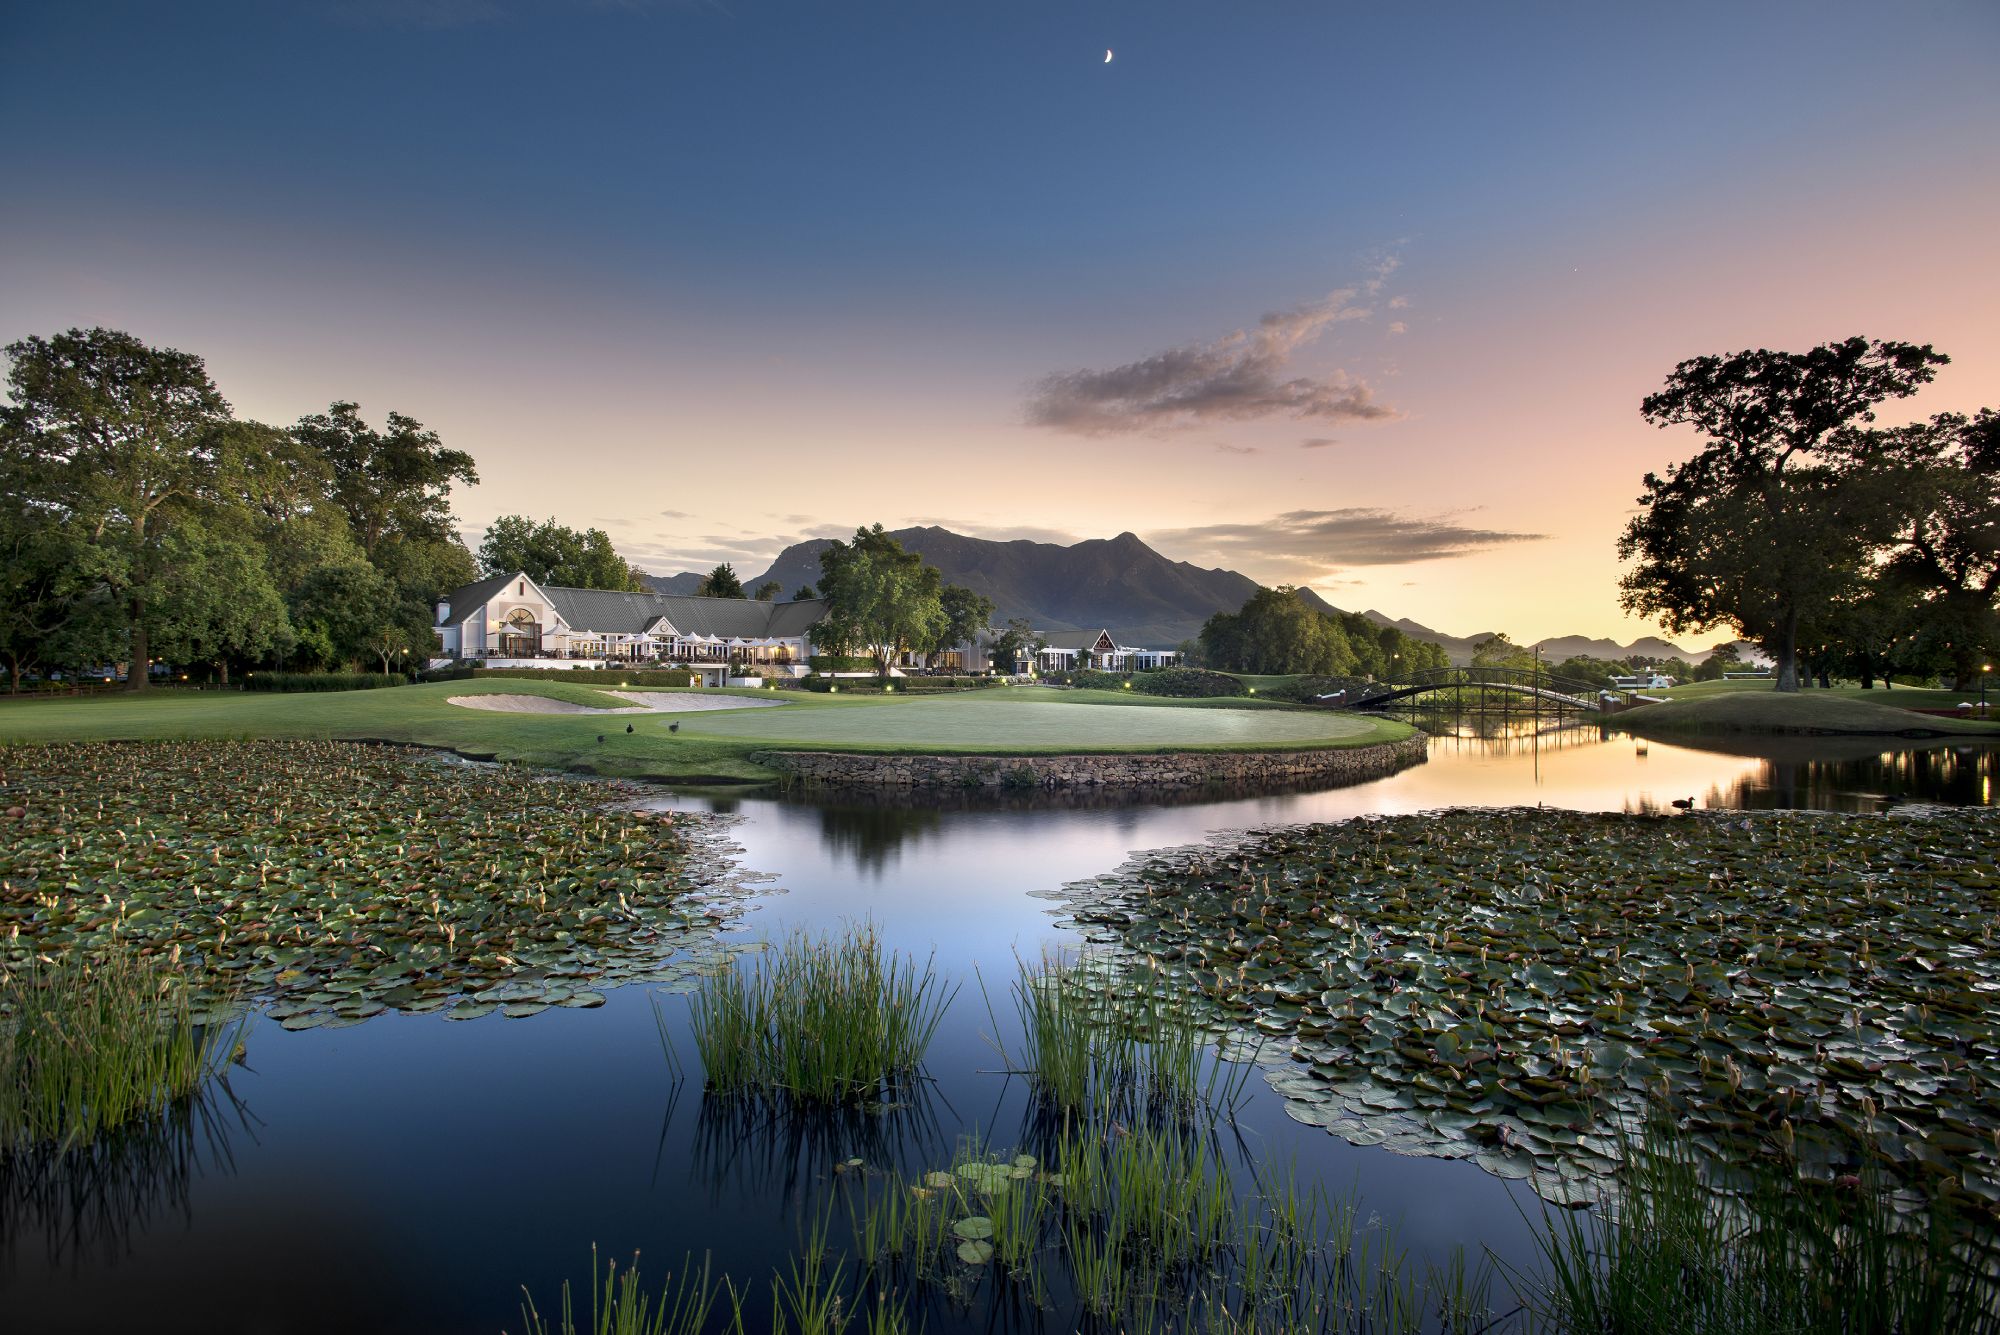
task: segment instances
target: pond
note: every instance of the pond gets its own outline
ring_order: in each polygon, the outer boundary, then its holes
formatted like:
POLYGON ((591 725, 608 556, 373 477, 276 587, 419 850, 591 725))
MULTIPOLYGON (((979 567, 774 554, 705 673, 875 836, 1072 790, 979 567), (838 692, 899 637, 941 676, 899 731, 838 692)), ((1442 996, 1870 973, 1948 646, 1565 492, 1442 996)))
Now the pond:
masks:
MULTIPOLYGON (((288 1031, 260 1017, 228 1092, 122 1153, 80 1163, 62 1180, 0 1183, 0 1303, 22 1330, 519 1332, 521 1285, 548 1311, 562 1280, 583 1281, 594 1243, 607 1258, 641 1251, 651 1281, 693 1254, 748 1282, 751 1329, 767 1326, 768 1275, 841 1192, 835 1167, 855 1158, 914 1176, 947 1163, 968 1134, 1004 1152, 1025 1141, 1028 1090, 1003 1074, 993 1039, 1012 1040, 1007 990, 1020 960, 1073 940, 1056 897, 1065 885, 1108 873, 1139 851, 1197 844, 1225 831, 1464 805, 1659 813, 1679 799, 1703 807, 1872 811, 1905 802, 1992 806, 2000 756, 1993 748, 1793 742, 1758 756, 1639 740, 1590 728, 1529 732, 1435 736, 1428 762, 1379 782, 1330 791, 1185 797, 1157 804, 1054 799, 661 795, 654 805, 719 815, 740 867, 761 877, 728 932, 751 941, 870 920, 891 946, 929 958, 958 990, 930 1051, 928 1093, 889 1113, 797 1120, 773 1119, 703 1099, 698 1076, 678 1083, 661 1051, 660 1016, 687 1061, 685 999, 644 983, 609 989, 604 1006, 448 1023, 441 1015, 381 1014, 351 1027, 288 1031)), ((1356 1200, 1362 1217, 1416 1257, 1442 1260, 1457 1245, 1528 1265, 1536 1197, 1470 1163, 1358 1147, 1287 1116, 1282 1097, 1255 1078, 1226 1138, 1246 1171, 1285 1165, 1356 1200)), ((1071 1330, 1074 1310, 989 1310, 973 1304, 965 1321, 1017 1329, 1071 1330)), ((926 1312, 933 1330, 957 1324, 947 1306, 926 1312)))

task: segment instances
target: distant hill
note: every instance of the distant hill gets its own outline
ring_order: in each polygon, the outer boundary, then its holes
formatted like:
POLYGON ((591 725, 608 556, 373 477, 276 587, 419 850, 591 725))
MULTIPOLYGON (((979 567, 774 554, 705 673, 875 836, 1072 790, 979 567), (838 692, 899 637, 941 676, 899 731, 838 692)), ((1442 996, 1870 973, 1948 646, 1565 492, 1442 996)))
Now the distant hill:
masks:
MULTIPOLYGON (((946 582, 971 588, 995 601, 997 622, 1021 616, 1042 630, 1107 629, 1123 643, 1168 649, 1197 636, 1203 623, 1216 611, 1235 611, 1258 589, 1257 582, 1240 573, 1169 560, 1132 533, 1064 545, 1023 540, 997 541, 964 536, 937 526, 896 529, 890 535, 940 570, 946 582)), ((1638 654, 1697 662, 1706 657, 1650 636, 1625 647, 1607 639, 1566 636, 1543 641, 1544 654, 1559 660, 1577 652, 1613 659, 1638 654)), ((746 591, 776 579, 786 598, 800 586, 820 581, 819 556, 831 543, 816 538, 786 547, 763 574, 741 577, 746 591)), ((1407 619, 1369 610, 1367 618, 1442 645, 1456 662, 1469 660, 1473 644, 1494 632, 1464 637, 1448 635, 1407 619)), ((703 575, 699 571, 646 576, 653 588, 664 593, 693 594, 703 575)), ((1312 589, 1299 590, 1305 603, 1331 615, 1341 611, 1312 589)))
MULTIPOLYGON (((1528 648, 1540 647, 1545 660, 1558 661, 1578 655, 1608 660, 1621 660, 1635 655, 1656 658, 1675 657, 1691 664, 1699 664, 1710 656, 1710 649, 1689 650, 1654 636, 1641 637, 1629 644, 1621 644, 1611 639, 1569 635, 1548 638, 1527 644, 1528 648)), ((1468 636, 1456 636, 1435 630, 1407 618, 1392 618, 1376 610, 1371 609, 1363 614, 1378 624, 1392 626, 1414 637, 1429 640, 1443 646, 1454 661, 1461 664, 1470 660, 1474 645, 1498 632, 1487 631, 1468 636)), ((1739 653, 1747 659, 1759 659, 1752 646, 1739 642, 1739 653)))

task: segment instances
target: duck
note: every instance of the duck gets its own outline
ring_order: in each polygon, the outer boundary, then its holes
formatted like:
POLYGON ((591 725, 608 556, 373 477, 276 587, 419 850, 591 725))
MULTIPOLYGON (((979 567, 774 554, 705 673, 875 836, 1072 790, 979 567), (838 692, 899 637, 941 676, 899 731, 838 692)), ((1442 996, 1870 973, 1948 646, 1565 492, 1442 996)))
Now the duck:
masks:
POLYGON ((669 723, 669 731, 674 733, 678 732, 680 725, 678 721, 674 721, 669 723))
POLYGON ((635 731, 635 725, 628 723, 626 730, 626 733, 630 734, 635 731))
POLYGON ((1675 809, 1686 811, 1690 811, 1694 809, 1695 805, 1695 800, 1690 798, 1672 800, 1670 804, 1675 809))

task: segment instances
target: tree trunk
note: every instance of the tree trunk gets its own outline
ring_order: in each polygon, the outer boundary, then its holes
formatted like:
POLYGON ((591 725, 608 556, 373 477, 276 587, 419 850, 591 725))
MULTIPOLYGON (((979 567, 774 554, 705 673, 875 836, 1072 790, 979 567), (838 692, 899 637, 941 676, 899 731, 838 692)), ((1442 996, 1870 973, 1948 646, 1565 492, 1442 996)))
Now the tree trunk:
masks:
POLYGON ((1777 672, 1776 689, 1781 692, 1797 692, 1800 688, 1797 657, 1797 633, 1798 615, 1796 610, 1789 610, 1783 616, 1780 621, 1775 649, 1777 672))
POLYGON ((1978 687, 1980 674, 1977 657, 1970 648, 1955 648, 1952 659, 1955 682, 1954 689, 1962 693, 1968 693, 1978 687))
POLYGON ((229 676, 227 659, 217 661, 218 675, 218 685, 225 687, 229 685, 229 676))
POLYGON ((10 663, 11 681, 11 693, 17 695, 21 692, 23 677, 21 661, 18 656, 12 659, 10 663))
POLYGON ((129 646, 130 660, 128 668, 127 690, 142 691, 148 687, 150 675, 150 657, 149 634, 143 622, 143 601, 135 596, 129 600, 128 607, 132 620, 129 646))

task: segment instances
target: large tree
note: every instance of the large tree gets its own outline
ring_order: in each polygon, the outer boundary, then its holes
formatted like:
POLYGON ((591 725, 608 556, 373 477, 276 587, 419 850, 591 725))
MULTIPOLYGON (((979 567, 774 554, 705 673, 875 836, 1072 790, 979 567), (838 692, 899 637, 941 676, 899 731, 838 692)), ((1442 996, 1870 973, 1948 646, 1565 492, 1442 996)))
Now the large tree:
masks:
POLYGON ((1253 674, 1339 675, 1354 672, 1358 661, 1342 624, 1305 603, 1293 587, 1259 588, 1236 613, 1216 613, 1204 624, 1200 638, 1203 658, 1210 664, 1253 674))
POLYGON ((878 676, 886 677, 897 655, 912 648, 920 651, 936 646, 947 620, 941 603, 942 579, 939 570, 924 563, 920 554, 907 551, 878 524, 857 530, 852 542, 833 542, 820 556, 821 578, 817 587, 828 605, 827 614, 811 632, 815 646, 836 653, 867 652, 874 660, 878 676))
POLYGON ((1026 618, 1013 618, 992 641, 990 647, 991 665, 995 671, 1012 674, 1018 662, 1025 660, 1031 664, 1046 645, 1046 637, 1037 632, 1026 618))
POLYGON ((1657 427, 1692 426, 1705 440, 1698 454, 1661 475, 1647 474, 1637 514, 1618 541, 1619 556, 1636 564, 1622 579, 1621 601, 1629 610, 1656 618, 1671 632, 1696 632, 1726 624, 1758 643, 1776 660, 1778 690, 1797 690, 1801 626, 1844 595, 1866 574, 1866 556, 1892 516, 1891 498, 1876 470, 1854 468, 1841 448, 1845 434, 1872 420, 1877 405, 1916 392, 1948 359, 1926 346, 1853 338, 1798 353, 1759 350, 1693 359, 1677 365, 1663 389, 1643 400, 1642 415, 1657 427))
POLYGON ((195 520, 178 525, 163 542, 163 571, 147 609, 152 641, 164 660, 211 665, 225 684, 229 679, 229 663, 289 652, 296 640, 261 546, 245 535, 230 533, 195 520))
POLYGON ((991 599, 963 586, 947 585, 940 592, 940 605, 944 619, 937 647, 944 648, 975 643, 978 637, 990 628, 995 606, 991 599))
POLYGON ((492 575, 521 571, 539 583, 581 588, 643 592, 647 587, 637 572, 617 551, 603 529, 576 530, 557 523, 553 518, 538 523, 523 515, 503 515, 487 528, 477 556, 482 573, 492 575))
POLYGON ((454 483, 477 484, 478 478, 471 455, 444 447, 437 433, 394 411, 387 415, 387 429, 379 432, 362 419, 357 403, 336 400, 325 413, 302 417, 293 429, 294 436, 324 460, 330 476, 332 500, 346 513, 355 539, 369 560, 381 566, 383 545, 399 542, 439 542, 454 538, 449 491, 454 483))
POLYGON ((26 481, 37 504, 99 549, 95 572, 104 593, 122 609, 130 689, 145 689, 152 656, 149 603, 158 582, 169 573, 161 549, 183 520, 236 499, 243 458, 227 404, 198 357, 172 349, 151 347, 128 333, 95 327, 71 330, 50 338, 32 337, 8 345, 10 402, 0 413, 0 444, 8 458, 7 475, 26 481))
POLYGON ((1883 581, 1908 607, 1907 620, 1896 629, 1924 640, 1948 662, 1960 687, 1975 679, 1985 658, 2000 648, 2000 414, 1988 408, 1972 417, 1949 412, 1907 427, 1872 433, 1868 445, 1888 459, 1905 506, 1882 573, 1883 581))

